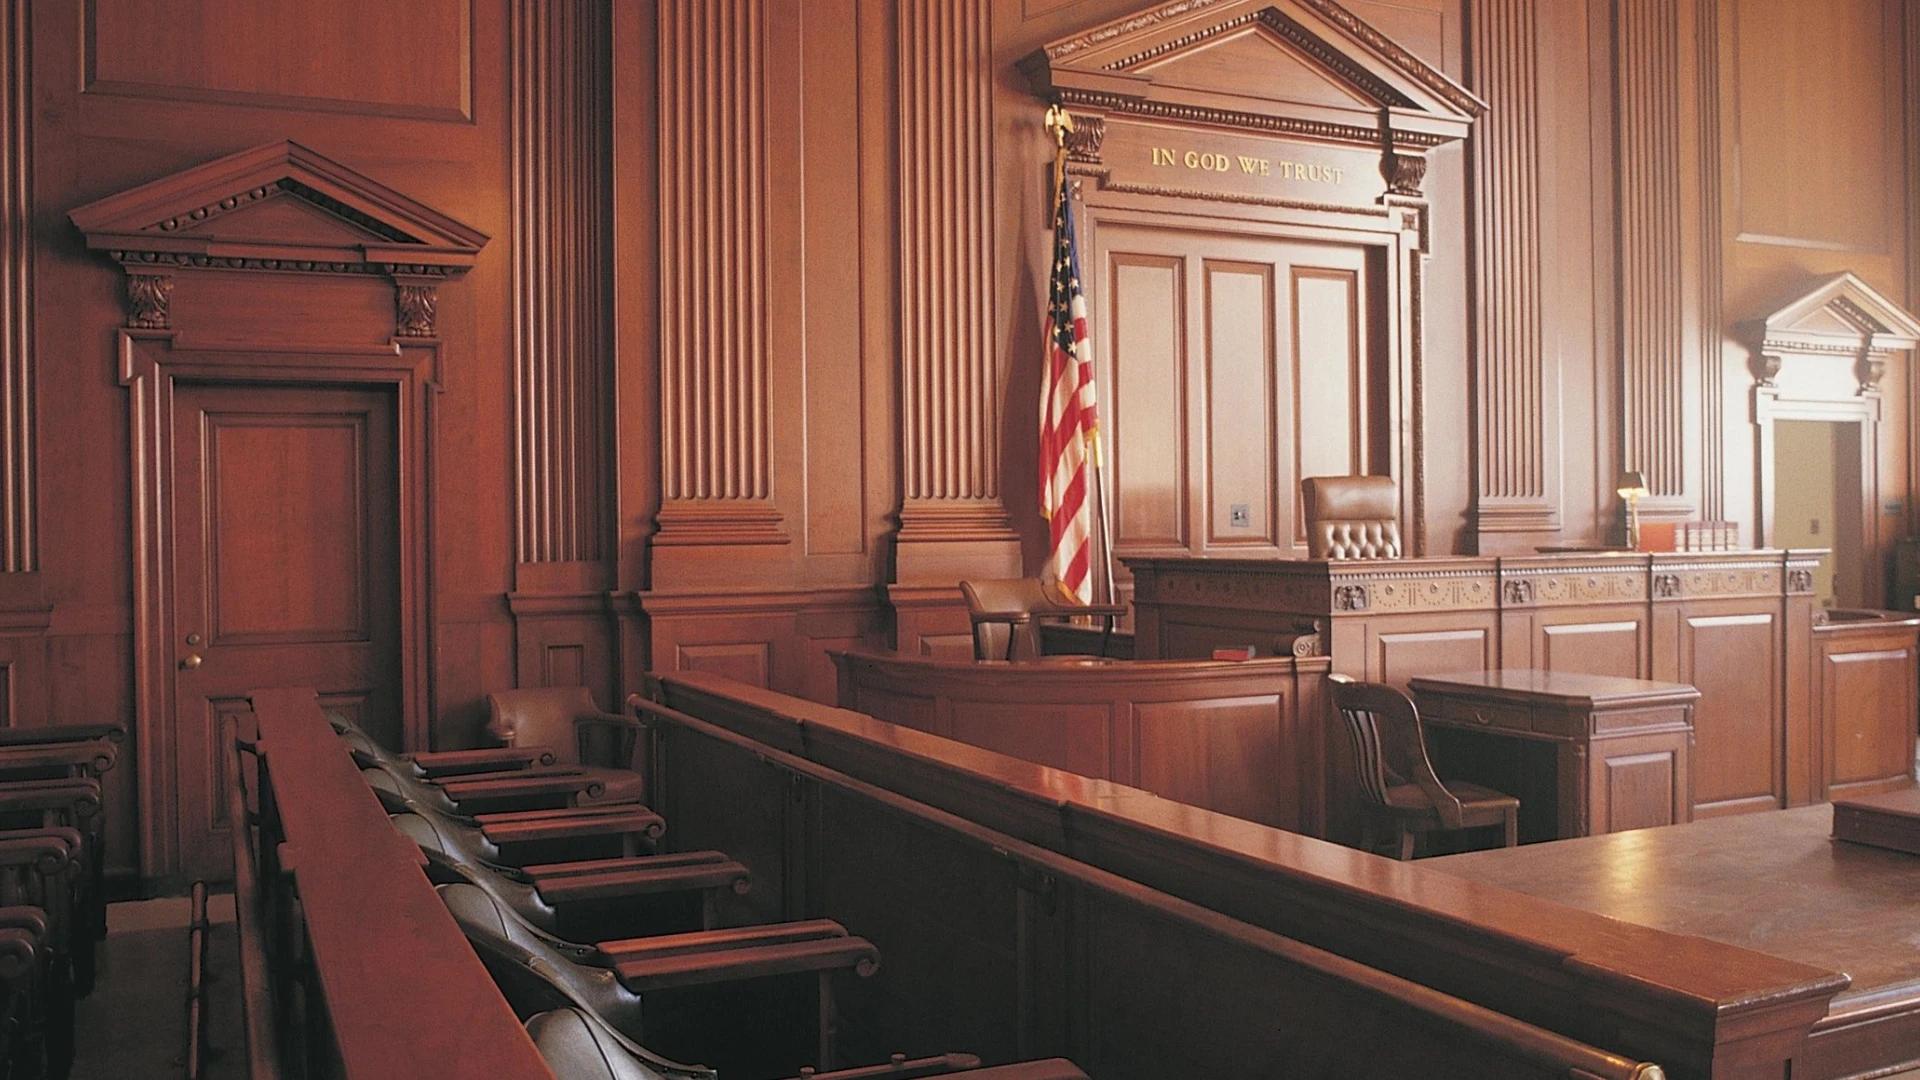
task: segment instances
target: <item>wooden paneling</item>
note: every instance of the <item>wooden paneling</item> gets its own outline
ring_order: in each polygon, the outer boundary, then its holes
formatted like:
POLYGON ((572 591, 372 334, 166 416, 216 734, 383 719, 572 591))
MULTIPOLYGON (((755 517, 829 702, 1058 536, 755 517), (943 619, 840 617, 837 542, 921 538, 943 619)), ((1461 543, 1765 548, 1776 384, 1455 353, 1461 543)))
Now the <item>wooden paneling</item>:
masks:
POLYGON ((1276 803, 1297 802, 1304 784, 1298 763, 1287 760, 1289 713, 1296 705, 1277 694, 1172 704, 1136 703, 1132 712, 1138 746, 1134 785, 1176 801, 1251 820, 1262 820, 1276 803))
POLYGON ((1780 619, 1773 614, 1683 614, 1680 625, 1679 680, 1700 688, 1702 696, 1695 713, 1695 803, 1700 814, 1762 806, 1786 806, 1781 691, 1776 665, 1780 662, 1780 619))
MULTIPOLYGON (((1132 747, 1119 748, 1110 743, 1116 733, 1110 708, 1100 704, 1023 704, 1012 702, 983 703, 955 701, 950 704, 949 736, 959 741, 1022 759, 1042 763, 1086 776, 1112 776, 1116 754, 1124 761, 1132 747)), ((1123 774, 1132 772, 1130 767, 1123 767, 1123 774)))
POLYGON ((131 0, 89 0, 85 5, 86 92, 275 107, 318 108, 371 115, 456 120, 471 119, 472 72, 472 0, 432 0, 396 5, 376 1, 318 8, 285 0, 195 0, 190 13, 131 0))
POLYGON ((1495 635, 1485 628, 1452 628, 1427 630, 1386 630, 1376 633, 1367 676, 1370 680, 1400 685, 1419 675, 1448 672, 1485 670, 1496 665, 1495 635))
POLYGON ((1824 797, 1830 798, 1869 793, 1912 783, 1915 725, 1886 725, 1867 731, 1845 721, 1860 715, 1913 716, 1920 712, 1920 659, 1912 626, 1865 621, 1858 623, 1837 622, 1814 630, 1814 692, 1822 726, 1819 750, 1824 760, 1821 779, 1824 797))
POLYGON ((1115 251, 1106 269, 1111 288, 1106 320, 1112 343, 1111 411, 1114 536, 1120 546, 1188 546, 1186 505, 1188 473, 1185 260, 1177 256, 1158 256, 1115 251))
MULTIPOLYGON (((1364 338, 1366 320, 1360 271, 1295 264, 1289 272, 1291 329, 1287 345, 1290 356, 1292 398, 1294 402, 1291 491, 1299 492, 1302 479, 1313 476, 1343 476, 1367 472, 1370 394, 1368 352, 1364 338)), ((1307 545, 1303 500, 1293 499, 1291 546, 1298 550, 1307 545)))
POLYGON ((33 234, 31 230, 33 161, 29 8, 16 3, 0 14, 0 59, 4 59, 4 75, 0 75, 0 573, 32 572, 38 569, 33 418, 34 354, 33 234))
POLYGON ((1274 285, 1272 267, 1207 260, 1202 264, 1205 377, 1207 390, 1208 458, 1205 533, 1209 546, 1274 545, 1278 540, 1276 524, 1274 401, 1284 399, 1275 383, 1274 285))
POLYGON ((1594 832, 1615 832, 1673 824, 1686 819, 1681 813, 1689 808, 1675 806, 1686 786, 1680 774, 1684 764, 1670 748, 1636 754, 1613 753, 1597 762, 1598 775, 1593 787, 1604 811, 1595 815, 1594 832))
POLYGON ((1591 622, 1573 621, 1540 627, 1541 645, 1540 667, 1547 670, 1635 678, 1643 671, 1647 645, 1644 636, 1644 623, 1636 621, 1591 622))

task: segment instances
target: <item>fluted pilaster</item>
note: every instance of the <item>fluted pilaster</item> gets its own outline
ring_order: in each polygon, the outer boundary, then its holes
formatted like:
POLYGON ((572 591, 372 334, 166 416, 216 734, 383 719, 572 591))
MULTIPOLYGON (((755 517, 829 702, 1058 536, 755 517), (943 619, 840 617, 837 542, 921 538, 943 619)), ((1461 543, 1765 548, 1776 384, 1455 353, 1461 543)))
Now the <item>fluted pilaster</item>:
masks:
POLYGON ((29 5, 22 0, 9 0, 0 11, 0 573, 32 572, 38 570, 33 419, 33 337, 31 201, 32 186, 29 5))
POLYGON ((608 119, 610 102, 606 15, 601 5, 580 0, 514 0, 513 151, 516 492, 516 559, 521 563, 600 561, 608 550, 606 521, 610 347, 608 238, 610 231, 608 119))
POLYGON ((994 344, 991 65, 990 0, 905 0, 898 6, 902 456, 904 498, 899 539, 908 562, 911 545, 921 542, 1007 541, 1013 536, 1000 492, 999 385, 994 344))
POLYGON ((1540 106, 1536 4, 1531 0, 1473 0, 1468 9, 1468 62, 1470 86, 1490 107, 1472 136, 1474 328, 1477 358, 1479 470, 1475 520, 1480 532, 1546 531, 1559 528, 1558 376, 1543 340, 1539 122, 1540 106))
POLYGON ((660 99, 662 504, 655 544, 785 543, 772 499, 768 388, 765 16, 761 0, 704 0, 662 4, 659 13, 660 99))

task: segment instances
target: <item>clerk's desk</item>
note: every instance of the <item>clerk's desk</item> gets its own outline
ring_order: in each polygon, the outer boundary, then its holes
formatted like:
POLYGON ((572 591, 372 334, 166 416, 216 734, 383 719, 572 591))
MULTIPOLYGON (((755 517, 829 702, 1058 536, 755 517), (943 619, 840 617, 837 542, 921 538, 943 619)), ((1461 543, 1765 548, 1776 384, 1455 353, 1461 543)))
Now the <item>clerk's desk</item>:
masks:
MULTIPOLYGON (((1247 644, 1330 658, 1333 672, 1404 686, 1418 676, 1503 668, 1577 672, 1694 685, 1701 695, 1694 714, 1693 799, 1696 816, 1808 804, 1842 791, 1857 793, 1912 783, 1915 721, 1915 621, 1898 617, 1817 624, 1812 572, 1825 551, 1799 549, 1697 554, 1589 553, 1512 557, 1470 556, 1358 561, 1135 557, 1124 560, 1134 579, 1135 647, 1139 658, 1206 657, 1214 647, 1247 644)), ((1330 818, 1340 821, 1340 777, 1330 780, 1330 818)))

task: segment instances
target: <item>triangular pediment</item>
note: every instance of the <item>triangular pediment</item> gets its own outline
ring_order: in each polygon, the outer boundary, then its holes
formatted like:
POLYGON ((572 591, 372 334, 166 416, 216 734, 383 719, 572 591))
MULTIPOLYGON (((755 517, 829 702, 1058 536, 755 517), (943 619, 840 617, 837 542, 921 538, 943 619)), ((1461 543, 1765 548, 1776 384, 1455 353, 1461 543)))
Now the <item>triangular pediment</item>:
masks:
POLYGON ((166 262, 178 265, 281 269, 308 268, 308 264, 385 267, 391 272, 442 275, 470 267, 489 237, 298 143, 282 140, 230 155, 77 208, 68 217, 87 237, 89 248, 113 252, 123 263, 166 262))
POLYGON ((1840 273, 1823 280, 1759 321, 1763 350, 1779 352, 1857 349, 1876 351, 1911 349, 1920 343, 1920 320, 1875 290, 1853 273, 1840 273))
POLYGON ((1376 144, 1388 132, 1396 143, 1420 148, 1460 138, 1486 107, 1475 96, 1333 0, 1174 0, 1050 43, 1020 64, 1037 95, 1066 104, 1191 120, 1226 127, 1296 131, 1329 140, 1376 144))

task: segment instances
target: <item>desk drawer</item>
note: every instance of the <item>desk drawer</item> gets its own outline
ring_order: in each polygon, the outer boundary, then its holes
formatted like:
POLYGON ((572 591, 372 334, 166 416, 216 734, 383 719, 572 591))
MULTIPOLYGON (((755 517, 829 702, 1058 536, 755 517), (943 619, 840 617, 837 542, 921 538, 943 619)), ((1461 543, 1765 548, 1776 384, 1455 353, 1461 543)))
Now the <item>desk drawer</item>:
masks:
POLYGON ((1444 722, 1477 727, 1516 731, 1530 731, 1533 727, 1532 710, 1524 705, 1423 694, 1418 702, 1424 717, 1444 722))

